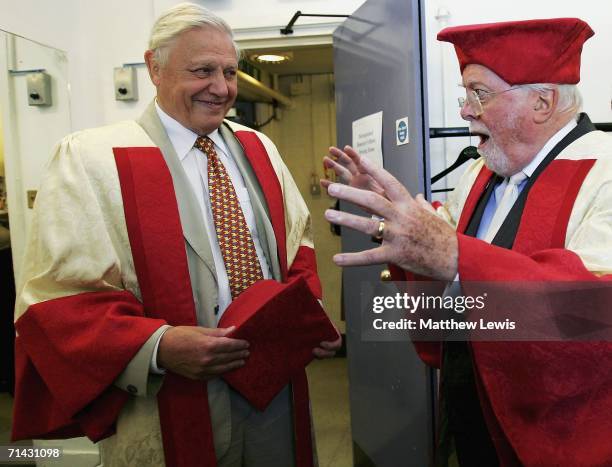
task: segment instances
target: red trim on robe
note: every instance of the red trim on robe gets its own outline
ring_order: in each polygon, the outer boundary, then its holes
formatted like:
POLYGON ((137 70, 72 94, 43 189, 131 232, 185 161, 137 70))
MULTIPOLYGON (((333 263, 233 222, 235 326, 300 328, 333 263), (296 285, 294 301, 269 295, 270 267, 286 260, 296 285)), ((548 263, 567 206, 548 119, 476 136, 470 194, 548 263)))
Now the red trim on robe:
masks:
POLYGON ((304 278, 314 296, 318 299, 322 299, 322 287, 317 272, 317 267, 315 251, 314 249, 306 246, 300 246, 291 267, 288 272, 287 282, 297 279, 300 277, 304 278))
MULTIPOLYGON (((267 202, 272 225, 277 241, 278 255, 282 278, 285 282, 296 277, 304 277, 315 296, 320 297, 321 291, 320 282, 316 273, 316 261, 313 248, 300 246, 290 269, 287 265, 287 256, 284 199, 278 177, 273 167, 264 145, 254 132, 246 131, 235 131, 235 135, 240 142, 260 184, 267 202)), ((291 381, 294 406, 294 423, 296 446, 296 461, 297 467, 313 467, 313 442, 311 428, 310 412, 302 409, 309 405, 308 384, 305 369, 291 381)))
POLYGON ((540 176, 529 192, 522 218, 521 224, 515 239, 513 250, 528 254, 552 248, 565 248, 565 240, 568 221, 577 195, 586 176, 593 166, 594 160, 562 160, 554 160, 540 176))
POLYGON ((288 272, 286 242, 286 233, 284 209, 284 199, 280 183, 266 150, 262 142, 254 132, 246 131, 236 131, 234 134, 241 144, 259 182, 268 206, 272 226, 276 236, 281 275, 284 281, 288 276, 288 272))
POLYGON ((16 342, 16 384, 12 433, 12 440, 36 438, 53 439, 86 435, 95 442, 114 433, 114 422, 129 396, 112 383, 152 333, 166 322, 162 320, 145 318, 143 306, 131 293, 124 291, 84 293, 41 302, 29 307, 15 324, 18 335, 16 342), (112 339, 100 338, 113 335, 112 339))
MULTIPOLYGON (((155 147, 139 148, 113 148, 119 175, 130 245, 141 292, 144 307, 148 315, 163 318, 171 325, 196 326, 197 321, 180 218, 172 179, 160 150, 155 147)), ((201 381, 196 381, 168 372, 157 396, 166 467, 215 466, 216 462, 206 383, 201 381)))
POLYGON ((320 281, 317 274, 316 258, 314 249, 307 246, 300 246, 290 268, 287 265, 287 256, 284 199, 278 178, 264 145, 254 132, 246 131, 235 131, 235 135, 241 144, 263 191, 269 210, 272 226, 276 236, 279 260, 283 281, 287 281, 299 276, 303 276, 316 298, 321 298, 322 294, 320 281))
POLYGON ((457 232, 463 233, 467 227, 480 198, 494 174, 494 173, 485 166, 483 166, 476 179, 465 202, 456 228, 457 232))
MULTIPOLYGON (((605 465, 612 457, 612 446, 609 442, 612 424, 608 415, 612 409, 612 394, 608 388, 612 382, 607 375, 612 374, 612 344, 587 342, 471 342, 477 384, 483 412, 502 465, 605 465)), ((464 290, 469 289, 469 281, 586 281, 611 280, 610 276, 599 278, 586 269, 580 258, 574 253, 564 248, 567 225, 578 192, 594 161, 555 160, 542 173, 530 191, 512 251, 459 234, 459 271, 464 290), (472 258, 479 258, 478 264, 472 258)))

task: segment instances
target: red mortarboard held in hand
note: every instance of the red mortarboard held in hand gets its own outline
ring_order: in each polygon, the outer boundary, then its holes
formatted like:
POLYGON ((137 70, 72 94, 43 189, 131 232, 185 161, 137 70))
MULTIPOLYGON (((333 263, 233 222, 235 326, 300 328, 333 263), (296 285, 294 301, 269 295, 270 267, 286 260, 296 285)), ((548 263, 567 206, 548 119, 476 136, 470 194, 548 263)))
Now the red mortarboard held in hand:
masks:
POLYGON ((444 28, 437 36, 438 40, 454 44, 462 72, 468 64, 479 64, 493 71, 510 85, 537 83, 568 84, 577 84, 580 79, 580 56, 584 42, 595 34, 586 22, 576 18, 557 18, 470 25, 444 28))

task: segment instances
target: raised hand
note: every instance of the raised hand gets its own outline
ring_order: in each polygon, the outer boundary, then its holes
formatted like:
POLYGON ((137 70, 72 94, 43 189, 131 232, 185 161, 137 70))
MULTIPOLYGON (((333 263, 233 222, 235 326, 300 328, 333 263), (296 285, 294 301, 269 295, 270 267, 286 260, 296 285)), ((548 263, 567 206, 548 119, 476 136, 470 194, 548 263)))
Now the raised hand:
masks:
MULTIPOLYGON (((324 164, 325 168, 334 170, 339 181, 344 184, 357 188, 372 191, 384 196, 384 190, 368 173, 364 171, 361 165, 362 158, 352 147, 347 145, 343 151, 336 147, 330 147, 329 150, 330 157, 324 157, 324 164)), ((323 179, 321 184, 325 189, 333 182, 323 179)))
MULTIPOLYGON (((327 190, 331 196, 353 203, 370 212, 384 219, 381 246, 372 249, 354 253, 342 253, 334 255, 334 262, 340 266, 356 266, 373 264, 392 263, 412 272, 443 280, 453 280, 457 272, 458 256, 458 244, 455 230, 443 220, 436 216, 433 210, 420 194, 415 199, 397 179, 384 169, 376 167, 364 158, 359 163, 359 174, 372 178, 372 183, 379 186, 384 194, 371 190, 356 187, 354 182, 347 186, 339 183, 327 184, 327 190)), ((381 225, 379 220, 334 210, 328 209, 325 214, 326 219, 335 224, 352 228, 371 236, 378 236, 381 225)))

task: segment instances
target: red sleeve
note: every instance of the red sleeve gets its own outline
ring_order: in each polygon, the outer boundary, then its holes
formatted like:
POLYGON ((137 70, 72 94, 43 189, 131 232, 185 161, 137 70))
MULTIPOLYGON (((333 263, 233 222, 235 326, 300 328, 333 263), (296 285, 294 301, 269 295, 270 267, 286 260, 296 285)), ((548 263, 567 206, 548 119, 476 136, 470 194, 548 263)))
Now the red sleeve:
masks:
POLYGON ((562 249, 552 249, 539 251, 529 256, 515 251, 491 245, 481 240, 461 234, 457 234, 459 255, 458 273, 462 281, 565 281, 569 280, 580 281, 591 281, 598 280, 598 277, 586 269, 579 256, 570 250, 562 249))
MULTIPOLYGON (((611 414, 612 408, 612 342, 580 342, 567 339, 548 342, 472 342, 472 353, 480 387, 483 411, 500 453, 505 452, 508 445, 523 465, 608 465, 612 456, 612 445, 609 441, 612 428, 611 414)), ((470 287, 469 281, 524 282, 604 282, 611 280, 611 276, 598 277, 586 269, 578 255, 566 249, 547 249, 528 255, 490 245, 480 240, 459 234, 459 272, 464 290, 470 287)), ((612 297, 611 288, 605 287, 602 293, 607 295, 595 307, 590 302, 585 314, 607 313, 612 297), (605 310, 596 310, 604 303, 605 310)), ((537 310, 530 306, 525 312, 539 315, 537 310)))
POLYGON ((17 382, 15 396, 13 438, 50 437, 54 434, 69 432, 73 437, 84 433, 94 439, 109 435, 120 410, 128 395, 112 385, 114 381, 145 342, 165 321, 158 319, 145 318, 142 304, 129 292, 90 292, 46 301, 30 306, 15 324, 18 335, 16 343, 17 382))
POLYGON ((288 281, 292 281, 298 277, 304 278, 309 288, 317 299, 322 299, 322 287, 317 272, 316 256, 314 249, 306 246, 299 246, 296 256, 288 272, 288 281))

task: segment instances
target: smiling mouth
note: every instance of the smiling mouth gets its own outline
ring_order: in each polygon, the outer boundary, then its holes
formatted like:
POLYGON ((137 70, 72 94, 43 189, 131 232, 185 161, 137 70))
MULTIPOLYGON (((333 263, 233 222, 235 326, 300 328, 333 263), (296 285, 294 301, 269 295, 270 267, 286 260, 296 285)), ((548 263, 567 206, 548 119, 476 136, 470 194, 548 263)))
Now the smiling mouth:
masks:
POLYGON ((224 107, 225 103, 224 101, 211 101, 199 99, 195 99, 194 102, 207 106, 214 109, 220 109, 224 107))

